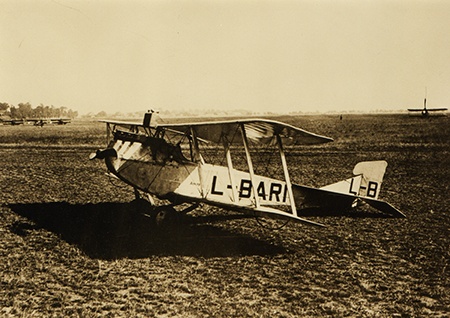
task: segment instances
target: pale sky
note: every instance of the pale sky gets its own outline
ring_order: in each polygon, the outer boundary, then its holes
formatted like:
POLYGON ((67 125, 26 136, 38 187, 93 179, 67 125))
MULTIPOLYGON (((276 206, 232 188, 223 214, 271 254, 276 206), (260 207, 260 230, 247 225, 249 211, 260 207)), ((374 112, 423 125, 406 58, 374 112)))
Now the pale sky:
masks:
POLYGON ((317 1, 252 1, 246 0, 186 1, 36 0, 32 1, 0 0, 0 101, 16 105, 21 102, 68 107, 81 113, 105 111, 109 113, 138 111, 152 108, 161 110, 188 109, 240 109, 268 111, 368 111, 377 109, 394 110, 421 106, 427 90, 428 107, 450 107, 450 1, 410 0, 376 1, 317 1))

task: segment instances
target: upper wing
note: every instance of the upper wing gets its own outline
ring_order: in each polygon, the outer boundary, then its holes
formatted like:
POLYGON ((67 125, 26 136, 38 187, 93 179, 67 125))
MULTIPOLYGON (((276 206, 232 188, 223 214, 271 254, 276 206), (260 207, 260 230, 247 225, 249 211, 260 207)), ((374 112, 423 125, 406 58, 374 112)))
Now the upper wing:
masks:
POLYGON ((445 111, 448 109, 446 108, 431 108, 426 110, 430 111, 445 111))
MULTIPOLYGON (((449 109, 446 108, 427 108, 426 111, 445 111, 449 109)), ((417 112, 421 112, 426 110, 422 108, 423 109, 408 109, 408 111, 417 112)))
POLYGON ((143 127, 143 123, 141 122, 131 122, 123 121, 105 120, 100 120, 100 122, 101 122, 118 126, 123 127, 129 129, 133 127, 143 127))
POLYGON ((185 134, 191 134, 191 129, 193 129, 197 138, 216 143, 222 143, 224 140, 234 144, 242 144, 242 139, 240 129, 244 129, 248 140, 256 142, 266 144, 274 142, 274 136, 279 135, 285 145, 306 145, 319 144, 332 141, 334 139, 312 133, 294 126, 276 121, 261 119, 247 119, 243 120, 238 120, 194 123, 174 124, 168 124, 158 125, 156 129, 168 130, 185 134))
POLYGON ((408 109, 408 111, 415 112, 420 112, 424 110, 423 108, 421 109, 408 109))

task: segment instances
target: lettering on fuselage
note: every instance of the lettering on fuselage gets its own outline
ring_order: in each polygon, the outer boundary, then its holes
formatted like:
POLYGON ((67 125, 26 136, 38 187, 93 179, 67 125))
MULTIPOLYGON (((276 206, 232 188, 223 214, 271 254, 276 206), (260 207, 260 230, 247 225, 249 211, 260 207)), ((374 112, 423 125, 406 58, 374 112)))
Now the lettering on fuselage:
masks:
MULTIPOLYGON (((280 182, 273 181, 269 180, 261 180, 255 188, 257 196, 263 200, 268 201, 286 203, 287 195, 287 189, 286 185, 280 182)), ((239 198, 251 198, 253 189, 251 180, 245 179, 241 179, 238 188, 238 192, 239 198)), ((217 183, 218 176, 213 176, 212 179, 211 190, 211 194, 216 195, 222 196, 224 193, 224 189, 219 189, 217 183)), ((232 189, 231 185, 227 185, 227 189, 232 189)))

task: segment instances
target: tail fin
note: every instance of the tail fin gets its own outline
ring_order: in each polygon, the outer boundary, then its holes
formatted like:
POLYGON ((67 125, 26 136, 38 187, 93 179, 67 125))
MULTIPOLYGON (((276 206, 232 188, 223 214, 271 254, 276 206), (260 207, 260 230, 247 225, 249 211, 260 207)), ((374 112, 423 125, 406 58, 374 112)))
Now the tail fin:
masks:
POLYGON ((353 170, 354 177, 332 184, 326 186, 321 188, 322 189, 334 192, 361 197, 373 199, 377 199, 380 191, 383 178, 387 165, 387 161, 366 161, 364 162, 360 162, 356 164, 353 170))
POLYGON ((299 193, 298 197, 303 199, 302 203, 297 204, 301 207, 306 206, 305 202, 311 206, 327 207, 326 208, 339 206, 348 208, 357 206, 359 202, 365 202, 374 208, 394 217, 406 217, 402 212, 387 202, 383 201, 377 199, 380 191, 383 178, 387 165, 387 161, 368 161, 356 164, 353 170, 354 177, 332 184, 326 186, 319 189, 308 188, 303 186, 293 185, 293 190, 299 193))

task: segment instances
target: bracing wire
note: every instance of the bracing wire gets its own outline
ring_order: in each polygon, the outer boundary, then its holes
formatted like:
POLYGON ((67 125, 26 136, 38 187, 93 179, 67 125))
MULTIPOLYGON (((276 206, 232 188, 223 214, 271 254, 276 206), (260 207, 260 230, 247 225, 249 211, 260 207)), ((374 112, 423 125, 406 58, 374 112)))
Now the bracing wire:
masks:
POLYGON ((115 181, 113 181, 114 177, 108 176, 109 180, 109 181, 111 184, 113 186, 120 189, 124 189, 127 188, 127 185, 122 182, 118 183, 115 183, 115 181))
POLYGON ((277 227, 270 227, 262 223, 260 219, 262 218, 258 217, 257 215, 255 219, 258 224, 259 224, 261 228, 266 229, 264 230, 276 231, 280 230, 286 226, 290 221, 289 219, 287 220, 281 225, 277 227))

